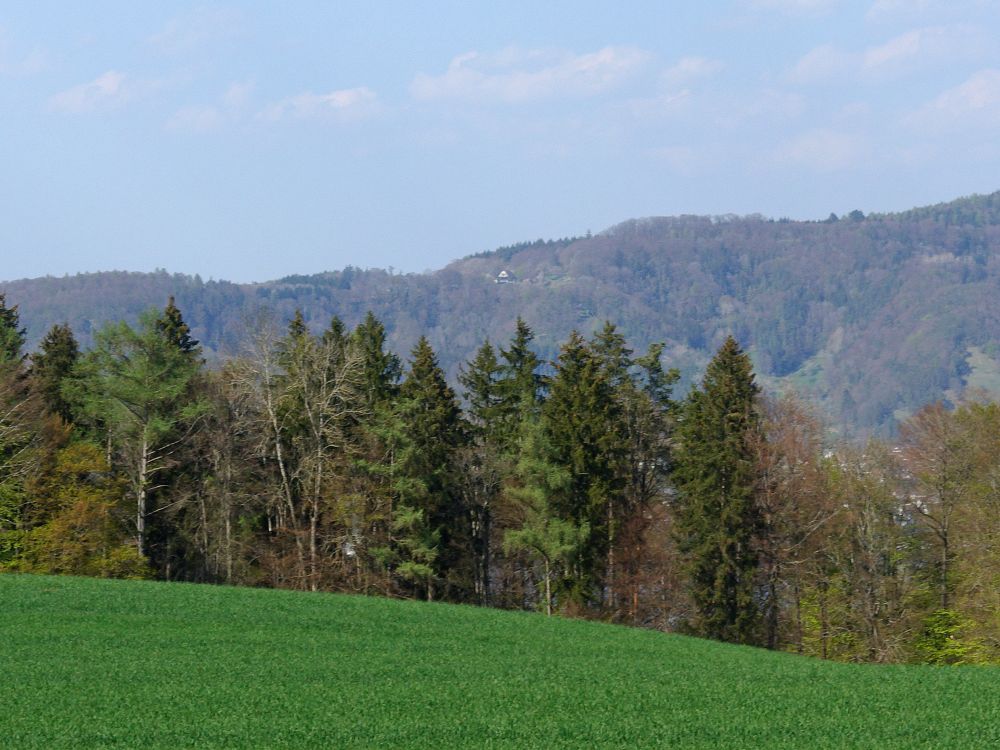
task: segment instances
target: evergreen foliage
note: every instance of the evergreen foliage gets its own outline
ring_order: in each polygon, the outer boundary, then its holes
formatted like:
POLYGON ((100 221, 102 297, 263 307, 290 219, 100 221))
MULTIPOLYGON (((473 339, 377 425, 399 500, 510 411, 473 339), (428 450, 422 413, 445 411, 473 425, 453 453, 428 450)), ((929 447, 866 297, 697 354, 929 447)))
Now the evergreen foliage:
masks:
POLYGON ((759 638, 760 612, 754 595, 759 562, 755 539, 761 525, 756 500, 757 466, 754 448, 760 421, 756 402, 759 390, 754 381, 751 362, 733 338, 729 336, 709 365, 700 390, 694 391, 688 399, 678 431, 679 447, 674 475, 678 493, 677 531, 682 551, 687 555, 690 575, 691 594, 697 606, 699 631, 707 637, 739 643, 757 643, 759 638))
MULTIPOLYGON (((453 468, 457 452, 467 441, 467 431, 455 394, 447 384, 430 344, 422 337, 413 349, 410 367, 400 388, 397 415, 407 448, 400 456, 399 475, 409 481, 409 491, 404 503, 414 520, 408 528, 419 528, 420 544, 412 546, 422 550, 431 546, 432 541, 437 540, 439 547, 432 565, 437 579, 444 580, 448 571, 454 574, 448 583, 467 590, 469 583, 461 569, 468 551, 467 516, 462 507, 453 468)), ((433 580, 426 582, 427 599, 434 597, 433 580)))
POLYGON ((98 334, 95 348, 81 358, 73 378, 64 388, 67 398, 81 416, 98 430, 106 429, 129 481, 129 488, 135 503, 135 533, 140 554, 147 554, 147 522, 156 510, 149 504, 159 489, 158 477, 175 465, 178 441, 205 406, 191 397, 191 386, 200 369, 200 363, 166 334, 155 311, 149 311, 142 316, 138 331, 123 323, 108 326, 98 334))
POLYGON ((69 423, 73 421, 72 409, 62 392, 63 383, 70 377, 79 357, 79 347, 71 329, 67 324, 58 324, 53 326, 40 343, 38 351, 31 358, 30 375, 34 391, 39 394, 45 409, 50 413, 58 415, 64 422, 69 423))
POLYGON ((470 428, 474 436, 482 442, 497 447, 510 439, 505 432, 506 422, 503 406, 499 383, 502 370, 492 344, 487 339, 459 376, 459 381, 465 388, 464 396, 467 403, 470 428))
POLYGON ((603 566, 613 535, 611 504, 613 496, 622 489, 622 461, 624 454, 620 404, 614 399, 614 387, 603 361, 575 331, 561 350, 550 385, 550 392, 542 408, 542 422, 551 452, 550 459, 568 470, 570 479, 565 489, 552 498, 552 505, 559 517, 589 531, 587 542, 579 549, 572 569, 562 585, 574 600, 584 603, 598 597, 603 579, 603 566))
POLYGON ((19 363, 23 358, 22 348, 26 339, 26 329, 20 325, 20 319, 17 305, 8 307, 6 303, 6 296, 0 292, 0 367, 19 363))
POLYGON ((170 296, 167 304, 156 323, 157 328, 164 338, 175 345, 183 352, 193 357, 198 357, 202 352, 198 341, 192 338, 190 328, 184 320, 181 312, 175 303, 174 297, 170 296))

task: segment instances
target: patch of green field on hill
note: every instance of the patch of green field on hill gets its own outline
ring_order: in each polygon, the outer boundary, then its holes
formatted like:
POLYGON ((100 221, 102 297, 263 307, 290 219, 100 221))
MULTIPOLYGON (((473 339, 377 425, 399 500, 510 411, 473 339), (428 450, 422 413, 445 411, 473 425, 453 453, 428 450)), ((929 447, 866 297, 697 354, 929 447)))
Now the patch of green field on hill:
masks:
POLYGON ((616 626, 475 608, 330 595, 172 584, 0 575, 0 746, 14 748, 196 748, 371 747, 412 748, 762 747, 963 748, 1000 746, 1000 669, 983 668, 882 667, 843 665, 616 626))
POLYGON ((970 372, 966 380, 967 387, 974 389, 982 389, 991 394, 1000 394, 1000 363, 996 358, 996 352, 989 353, 982 347, 969 347, 967 361, 970 368, 970 372))

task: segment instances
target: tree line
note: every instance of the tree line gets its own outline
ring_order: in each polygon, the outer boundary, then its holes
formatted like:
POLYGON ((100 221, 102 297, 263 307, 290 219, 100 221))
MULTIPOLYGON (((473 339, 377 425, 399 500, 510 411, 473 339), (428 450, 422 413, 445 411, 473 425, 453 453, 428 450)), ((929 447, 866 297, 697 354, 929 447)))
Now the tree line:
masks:
POLYGON ((146 313, 135 327, 121 323, 105 326, 85 353, 66 324, 54 326, 29 357, 18 313, 0 294, 0 571, 210 582, 418 598, 588 617, 847 661, 960 663, 1000 661, 1000 406, 990 403, 927 406, 904 423, 896 444, 831 445, 810 406, 792 397, 766 398, 757 386, 749 357, 731 337, 718 349, 699 386, 684 398, 675 393, 678 371, 666 368, 660 343, 638 356, 610 322, 588 339, 574 331, 548 363, 533 350, 533 331, 522 319, 506 344, 484 342, 460 374, 461 396, 449 385, 426 338, 419 340, 405 363, 386 347, 385 327, 371 313, 351 331, 336 317, 318 333, 298 314, 284 324, 263 313, 252 324, 246 352, 210 369, 174 301, 146 313))

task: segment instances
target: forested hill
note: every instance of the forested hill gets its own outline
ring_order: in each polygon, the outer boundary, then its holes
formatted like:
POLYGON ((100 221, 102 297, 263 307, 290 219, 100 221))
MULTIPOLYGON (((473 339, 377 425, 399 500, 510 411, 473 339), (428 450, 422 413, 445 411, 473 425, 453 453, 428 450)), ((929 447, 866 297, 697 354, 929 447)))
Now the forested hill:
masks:
POLYGON ((651 218, 626 222, 592 237, 516 245, 456 261, 434 273, 402 275, 354 268, 242 286, 163 272, 144 274, 116 272, 0 283, 9 304, 18 304, 32 344, 55 322, 68 321, 84 345, 104 321, 134 320, 140 311, 174 296, 196 335, 211 352, 223 356, 238 351, 248 315, 262 306, 287 319, 298 306, 317 330, 335 313, 354 326, 370 308, 387 325, 390 346, 403 354, 425 333, 452 377, 485 338, 506 343, 520 314, 535 330, 540 353, 549 357, 573 327, 588 332, 610 318, 636 347, 666 340, 669 362, 693 378, 729 332, 749 347, 761 378, 772 388, 787 383, 825 406, 833 425, 854 432, 892 428, 895 418, 931 400, 955 397, 968 386, 1000 392, 1000 192, 894 214, 865 216, 859 212, 818 222, 774 220, 753 216, 651 218), (510 272, 515 283, 494 283, 501 270, 510 272))

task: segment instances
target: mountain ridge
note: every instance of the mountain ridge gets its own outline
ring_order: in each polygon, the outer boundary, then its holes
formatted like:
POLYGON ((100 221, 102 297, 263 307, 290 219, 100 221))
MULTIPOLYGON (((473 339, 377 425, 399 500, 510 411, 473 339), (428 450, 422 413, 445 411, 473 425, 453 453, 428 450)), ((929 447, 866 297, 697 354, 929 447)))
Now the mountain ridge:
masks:
POLYGON ((553 357, 572 328, 588 333, 607 320, 614 321, 637 349, 663 339, 669 365, 681 367, 690 383, 726 335, 735 334, 751 351, 760 377, 769 388, 793 387, 819 403, 837 429, 856 434, 892 430, 897 419, 930 400, 957 398, 970 384, 993 383, 1000 372, 1000 317, 991 303, 1000 291, 1000 192, 887 214, 852 213, 817 221, 796 221, 751 215, 645 217, 624 221, 594 235, 519 243, 458 259, 433 272, 403 274, 353 267, 254 283, 238 283, 170 273, 104 272, 1 282, 9 304, 18 304, 32 344, 54 323, 68 321, 85 346, 104 321, 134 320, 142 309, 161 305, 172 294, 211 358, 239 353, 245 321, 263 306, 284 321, 299 307, 312 327, 322 328, 335 313, 352 326, 370 309, 386 323, 390 346, 404 356, 420 335, 427 335, 452 379, 485 338, 504 344, 519 315, 534 327, 541 356, 553 357), (501 269, 513 273, 515 284, 494 283, 501 269))

